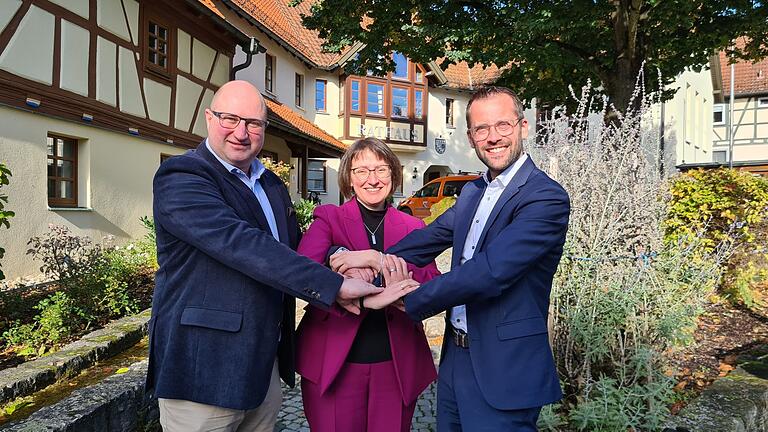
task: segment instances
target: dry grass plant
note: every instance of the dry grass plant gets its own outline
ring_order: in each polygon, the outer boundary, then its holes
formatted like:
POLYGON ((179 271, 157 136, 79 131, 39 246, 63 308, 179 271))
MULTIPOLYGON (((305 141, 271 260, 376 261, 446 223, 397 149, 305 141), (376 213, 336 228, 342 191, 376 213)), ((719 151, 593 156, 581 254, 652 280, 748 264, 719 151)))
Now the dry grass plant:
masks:
POLYGON ((637 110, 625 113, 617 122, 604 122, 605 115, 612 107, 605 101, 591 98, 589 84, 580 90, 578 111, 571 115, 561 112, 539 126, 537 145, 527 148, 534 160, 569 192, 572 208, 564 256, 554 282, 551 298, 551 338, 565 397, 561 404, 544 410, 540 426, 546 430, 634 431, 659 429, 669 412, 667 406, 673 395, 671 379, 665 373, 663 353, 686 338, 693 326, 696 316, 720 277, 720 263, 728 251, 718 247, 712 254, 702 255, 690 242, 686 247, 664 242, 663 222, 668 200, 668 185, 663 172, 658 128, 654 122, 656 94, 645 94, 640 76, 633 96, 641 101, 637 110))

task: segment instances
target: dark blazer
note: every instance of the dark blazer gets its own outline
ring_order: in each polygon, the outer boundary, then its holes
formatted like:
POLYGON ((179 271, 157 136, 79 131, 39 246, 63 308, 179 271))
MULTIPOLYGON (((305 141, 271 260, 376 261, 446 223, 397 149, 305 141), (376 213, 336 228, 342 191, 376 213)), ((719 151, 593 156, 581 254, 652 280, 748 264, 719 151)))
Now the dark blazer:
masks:
POLYGON ((154 178, 154 217, 157 235, 158 264, 151 319, 149 326, 150 351, 147 387, 159 398, 180 399, 234 409, 251 409, 260 405, 265 398, 275 357, 279 357, 280 375, 287 384, 294 385, 293 345, 295 316, 295 296, 327 309, 333 304, 342 282, 342 276, 294 252, 300 237, 295 212, 286 189, 277 176, 266 170, 260 180, 269 199, 277 224, 280 242, 272 236, 265 216, 253 192, 239 179, 227 170, 202 143, 198 148, 163 162, 154 178))
MULTIPOLYGON (((367 310, 360 315, 347 313, 337 314, 308 305, 307 311, 298 328, 297 343, 297 372, 320 387, 323 394, 329 389, 343 366, 367 310)), ((421 321, 414 321, 396 307, 386 307, 387 325, 395 371, 404 404, 409 405, 415 402, 419 394, 437 377, 431 352, 426 339, 421 321)), ((314 212, 315 219, 299 245, 298 252, 320 263, 325 262, 327 252, 331 246, 343 246, 351 250, 365 250, 370 248, 361 213, 356 200, 352 199, 340 206, 326 205, 317 207, 314 212)), ((388 248, 404 237, 407 233, 425 227, 423 222, 390 206, 385 214, 383 247, 388 248)), ((408 266, 415 280, 424 282, 437 276, 439 272, 434 261, 423 267, 408 266)))
MULTIPOLYGON (((570 208, 568 195, 559 184, 548 177, 528 158, 510 181, 492 211, 481 235, 473 258, 460 265, 461 255, 469 228, 486 186, 484 179, 480 178, 466 185, 455 205, 424 229, 412 232, 388 251, 420 266, 432 260, 445 249, 453 247, 452 270, 424 284, 405 298, 406 311, 414 320, 424 319, 457 305, 466 304, 470 354, 474 373, 482 393, 489 404, 498 409, 521 409, 542 406, 562 398, 557 374, 548 340, 547 317, 552 280, 562 254, 570 208)), ((447 334, 443 344, 454 343, 447 334)))

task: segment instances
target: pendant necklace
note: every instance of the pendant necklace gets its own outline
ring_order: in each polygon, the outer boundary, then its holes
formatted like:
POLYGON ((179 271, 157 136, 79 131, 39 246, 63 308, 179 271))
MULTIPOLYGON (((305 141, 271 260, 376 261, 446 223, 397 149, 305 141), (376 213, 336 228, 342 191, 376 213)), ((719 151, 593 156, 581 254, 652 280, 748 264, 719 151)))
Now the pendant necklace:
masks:
POLYGON ((377 245, 376 241, 375 234, 381 226, 383 222, 384 218, 383 217, 377 226, 374 230, 370 230, 365 222, 363 223, 366 230, 370 233, 372 246, 373 245, 377 245))

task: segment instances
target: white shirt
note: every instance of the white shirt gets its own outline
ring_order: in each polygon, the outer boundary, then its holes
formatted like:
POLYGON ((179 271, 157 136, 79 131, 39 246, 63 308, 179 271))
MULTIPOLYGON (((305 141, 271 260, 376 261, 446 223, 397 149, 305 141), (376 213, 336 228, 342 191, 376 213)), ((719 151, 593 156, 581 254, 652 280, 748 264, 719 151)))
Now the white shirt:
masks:
MULTIPOLYGON (((461 257, 460 264, 462 264, 473 257, 478 242, 490 215, 499 198, 506 187, 525 161, 528 159, 527 154, 523 153, 519 159, 490 182, 487 171, 482 177, 486 181, 487 185, 475 214, 465 241, 461 257)), ((467 332, 467 327, 466 304, 452 307, 450 321, 454 328, 467 332)))
POLYGON ((219 157, 211 148, 206 138, 206 146, 211 153, 227 170, 239 178, 253 193, 260 205, 267 220, 271 233, 275 239, 279 241, 279 237, 275 217, 268 198, 259 180, 262 174, 266 171, 266 167, 262 164, 258 158, 251 163, 250 176, 240 169, 230 164, 219 157))

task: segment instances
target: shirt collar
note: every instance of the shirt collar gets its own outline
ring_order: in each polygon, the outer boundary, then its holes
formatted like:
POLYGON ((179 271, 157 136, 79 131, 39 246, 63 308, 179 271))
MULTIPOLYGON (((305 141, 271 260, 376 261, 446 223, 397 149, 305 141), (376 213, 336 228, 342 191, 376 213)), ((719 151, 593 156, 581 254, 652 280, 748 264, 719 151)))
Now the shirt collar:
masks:
POLYGON ((511 165, 507 168, 501 173, 493 180, 489 180, 489 172, 487 171, 482 177, 486 183, 486 184, 490 184, 494 181, 499 181, 503 187, 506 187, 528 157, 526 153, 522 153, 520 157, 511 165))
MULTIPOLYGON (((242 174, 247 177, 249 177, 242 170, 234 166, 220 158, 216 153, 210 146, 206 137, 205 144, 207 148, 214 156, 229 172, 237 174, 242 174)), ((257 157, 251 164, 251 173, 250 178, 260 179, 261 175, 266 171, 266 168, 257 157)))

